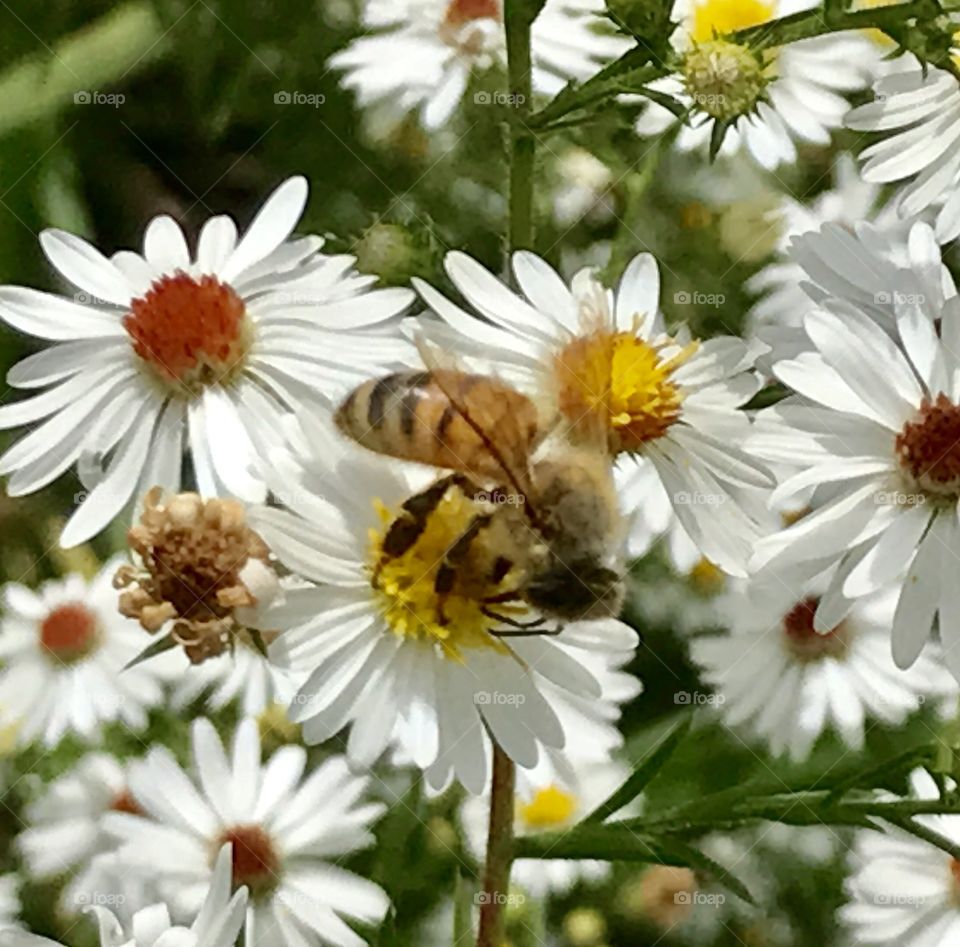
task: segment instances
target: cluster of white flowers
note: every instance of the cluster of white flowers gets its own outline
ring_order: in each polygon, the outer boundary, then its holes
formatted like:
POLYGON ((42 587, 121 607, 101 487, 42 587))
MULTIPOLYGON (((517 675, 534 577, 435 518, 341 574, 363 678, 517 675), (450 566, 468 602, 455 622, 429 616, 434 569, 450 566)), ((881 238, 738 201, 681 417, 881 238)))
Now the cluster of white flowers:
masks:
MULTIPOLYGON (((292 176, 270 195, 242 236, 229 216, 208 219, 192 252, 178 223, 163 215, 146 226, 142 250, 105 255, 81 237, 51 229, 39 241, 68 294, 0 287, 0 320, 50 345, 12 367, 7 382, 31 394, 0 406, 0 429, 35 425, 0 456, 9 496, 32 494, 74 468, 84 487, 59 539, 65 549, 87 542, 119 519, 129 526, 134 560, 111 560, 89 581, 74 574, 36 589, 7 584, 0 649, 0 726, 15 728, 18 745, 55 747, 68 734, 94 747, 109 726, 141 734, 156 707, 241 706, 229 750, 208 719, 192 722, 189 769, 164 745, 123 761, 94 748, 29 805, 16 845, 29 878, 63 880, 60 913, 94 912, 103 945, 230 947, 243 927, 245 947, 358 945, 391 907, 383 889, 335 863, 375 843, 373 828, 392 797, 368 772, 379 761, 420 772, 433 793, 459 783, 469 794, 459 814, 469 851, 482 858, 492 757, 498 748, 519 767, 516 833, 571 827, 627 778, 617 720, 642 685, 627 669, 640 638, 602 596, 553 628, 551 611, 504 581, 519 569, 506 557, 459 588, 447 574, 463 540, 499 521, 534 530, 500 499, 528 502, 490 481, 482 498, 445 489, 417 519, 440 475, 435 468, 367 450, 343 434, 337 412, 368 385, 368 427, 379 428, 395 407, 408 436, 418 421, 417 402, 401 401, 403 380, 460 371, 500 382, 521 405, 536 406, 542 436, 523 459, 555 465, 599 459, 613 509, 603 573, 621 578, 629 561, 665 538, 681 571, 710 567, 726 577, 710 608, 720 630, 691 639, 690 654, 723 721, 738 738, 802 761, 828 732, 857 751, 874 725, 900 726, 927 702, 943 717, 955 712, 960 680, 960 300, 940 247, 960 233, 960 90, 955 76, 904 57, 891 66, 872 37, 846 33, 802 41, 754 63, 765 98, 726 138, 724 155, 744 149, 767 170, 796 160, 798 142, 825 144, 839 127, 893 134, 868 148, 861 179, 851 156, 840 159, 837 186, 812 207, 786 203, 777 261, 757 275, 748 335, 699 339, 664 318, 658 260, 641 252, 611 289, 590 266, 565 277, 534 252, 515 252, 502 279, 463 251, 449 251, 443 265, 458 301, 419 278, 408 288, 380 288, 316 236, 293 236, 309 197, 306 179, 292 176), (306 748, 288 743, 263 760, 257 719, 279 703, 310 747, 341 738, 346 749, 311 767, 306 748), (779 384, 787 395, 771 408, 747 410, 757 393, 779 384), (845 96, 876 81, 877 99, 851 112, 845 96), (894 203, 878 206, 879 184, 911 178, 894 203), (147 630, 172 647, 142 663, 147 630), (412 534, 402 553, 387 554, 399 526, 412 534)), ((500 0, 371 0, 364 8, 365 35, 330 60, 359 99, 438 128, 453 116, 473 76, 505 63, 500 0)), ((863 831, 855 847, 844 919, 867 942, 949 944, 960 929, 960 866, 929 844, 863 831), (915 867, 913 903, 877 900, 906 874, 915 867)), ((711 118, 722 117, 693 78, 752 68, 722 37, 811 4, 679 0, 672 46, 688 69, 654 86, 711 118)), ((599 1, 549 0, 533 27, 533 89, 555 94, 568 79, 585 79, 630 46, 624 35, 598 28, 599 1)), ((516 880, 535 895, 604 877, 603 862, 550 861, 518 865, 516 880)), ((0 947, 52 944, 18 929, 15 878, 0 877, 0 947)), ((566 568, 565 584, 587 584, 575 560, 549 549, 557 525, 532 512, 538 542, 566 568)), ((691 121, 675 138, 683 151, 706 144, 710 122, 691 121)), ((675 116, 651 103, 637 131, 659 134, 675 116)), ((446 390, 449 403, 432 436, 465 424, 466 413, 446 390)), ((603 513, 599 500, 574 526, 584 534, 603 513)), ((921 772, 913 787, 923 799, 935 795, 921 772)))

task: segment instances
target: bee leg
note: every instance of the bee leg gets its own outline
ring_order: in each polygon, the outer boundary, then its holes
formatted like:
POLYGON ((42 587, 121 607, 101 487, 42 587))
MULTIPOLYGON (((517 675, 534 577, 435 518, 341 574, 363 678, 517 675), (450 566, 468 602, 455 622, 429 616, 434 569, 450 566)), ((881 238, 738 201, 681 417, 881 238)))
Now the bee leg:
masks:
POLYGON ((544 621, 542 616, 530 621, 520 621, 504 615, 484 607, 481 611, 485 616, 502 622, 515 629, 528 629, 542 627, 544 621))
POLYGON ((469 478, 462 474, 457 473, 441 479, 421 492, 411 497, 402 505, 400 513, 390 526, 384 538, 382 547, 383 555, 389 559, 401 557, 416 543, 426 527, 429 518, 451 488, 458 487, 466 491, 472 489, 475 493, 477 489, 469 478))
POLYGON ((550 636, 557 635, 562 631, 564 626, 558 624, 554 629, 548 629, 544 624, 544 620, 542 616, 534 620, 523 622, 498 613, 485 607, 481 612, 486 616, 504 623, 508 628, 494 630, 489 633, 496 637, 511 637, 550 636))
POLYGON ((503 604, 520 600, 519 590, 514 590, 502 592, 496 595, 487 597, 483 599, 484 604, 488 605, 495 604, 503 604))
POLYGON ((446 625, 448 620, 444 612, 444 602, 454 586, 458 567, 466 557, 474 540, 489 524, 493 518, 492 513, 477 514, 470 522, 466 529, 447 550, 437 571, 434 584, 434 590, 437 596, 437 620, 440 625, 446 625))

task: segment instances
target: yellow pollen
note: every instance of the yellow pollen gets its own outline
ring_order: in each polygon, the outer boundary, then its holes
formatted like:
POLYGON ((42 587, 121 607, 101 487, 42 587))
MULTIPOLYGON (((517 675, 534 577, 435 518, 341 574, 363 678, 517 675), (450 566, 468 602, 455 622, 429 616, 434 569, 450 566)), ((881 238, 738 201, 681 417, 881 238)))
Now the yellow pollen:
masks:
MULTIPOLYGON (((471 499, 451 489, 428 519, 424 531, 411 548, 398 557, 384 556, 383 545, 387 529, 396 517, 379 499, 374 502, 384 528, 370 530, 370 567, 372 585, 379 599, 385 622, 396 636, 438 645, 445 657, 461 662, 463 649, 492 648, 505 654, 511 653, 509 648, 489 631, 503 624, 483 614, 482 600, 515 587, 513 569, 497 582, 475 574, 464 564, 459 570, 454 588, 441 599, 435 589, 436 576, 445 554, 464 533, 478 511, 471 499)), ((496 606, 497 614, 524 617, 523 607, 500 604, 496 606)))
POLYGON ((573 794, 555 785, 551 785, 537 791, 530 802, 518 804, 518 818, 526 829, 549 829, 565 826, 574 818, 578 808, 578 800, 573 794))
POLYGON ((689 573, 689 577, 695 588, 704 595, 714 595, 723 589, 725 582, 725 574, 712 562, 706 558, 701 558, 693 567, 689 573))
POLYGON ((702 43, 710 40, 717 36, 724 36, 747 28, 765 23, 772 19, 776 11, 776 3, 759 0, 707 0, 694 6, 690 35, 694 43, 702 43))
POLYGON ((672 377, 673 372, 692 357, 700 345, 695 341, 681 347, 671 339, 653 345, 638 337, 635 332, 614 332, 599 330, 588 335, 578 337, 562 349, 556 359, 555 372, 558 384, 558 408, 573 427, 573 433, 589 426, 598 418, 607 430, 610 448, 613 453, 638 451, 645 442, 661 437, 680 416, 683 393, 672 377))

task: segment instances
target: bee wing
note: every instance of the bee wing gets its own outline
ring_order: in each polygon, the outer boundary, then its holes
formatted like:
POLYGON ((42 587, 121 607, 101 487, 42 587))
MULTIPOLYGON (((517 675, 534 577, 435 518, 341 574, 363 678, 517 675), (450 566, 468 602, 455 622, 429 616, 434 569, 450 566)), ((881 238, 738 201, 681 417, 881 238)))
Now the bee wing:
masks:
POLYGON ((494 406, 499 409, 494 413, 486 402, 471 396, 477 376, 460 368, 452 357, 439 352, 420 336, 416 342, 422 358, 433 379, 453 407, 483 443, 495 466, 502 473, 503 484, 511 488, 526 501, 531 493, 530 466, 530 454, 539 437, 538 432, 529 428, 532 419, 538 418, 539 412, 531 400, 506 382, 498 381, 513 410, 504 411, 501 402, 494 406))

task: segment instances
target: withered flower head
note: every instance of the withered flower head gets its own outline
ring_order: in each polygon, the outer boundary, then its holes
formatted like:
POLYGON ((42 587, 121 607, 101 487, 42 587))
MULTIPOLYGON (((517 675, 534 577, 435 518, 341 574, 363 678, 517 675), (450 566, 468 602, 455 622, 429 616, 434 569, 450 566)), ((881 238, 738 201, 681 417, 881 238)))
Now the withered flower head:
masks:
POLYGON ((143 628, 153 635, 171 621, 170 636, 195 664, 225 652, 237 641, 248 638, 247 623, 255 606, 268 604, 278 591, 278 578, 269 563, 269 548, 247 524, 245 509, 237 500, 216 498, 205 501, 194 492, 165 496, 161 487, 153 487, 146 496, 140 521, 128 531, 128 541, 137 563, 120 567, 114 579, 114 586, 122 590, 119 606, 122 615, 137 619, 143 628))

